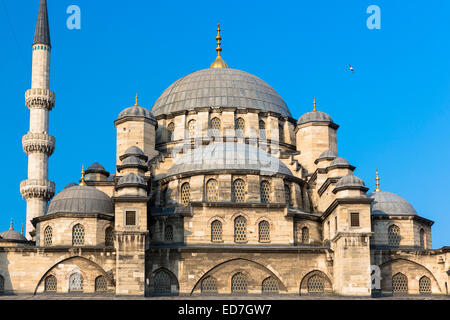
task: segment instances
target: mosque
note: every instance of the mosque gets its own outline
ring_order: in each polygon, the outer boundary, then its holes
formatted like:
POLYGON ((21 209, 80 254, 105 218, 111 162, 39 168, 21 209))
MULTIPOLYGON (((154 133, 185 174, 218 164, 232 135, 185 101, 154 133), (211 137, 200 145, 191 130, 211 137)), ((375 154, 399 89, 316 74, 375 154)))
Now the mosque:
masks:
POLYGON ((314 100, 313 109, 295 120, 278 93, 261 79, 244 71, 229 68, 222 57, 220 27, 217 34, 217 57, 209 68, 192 73, 176 81, 162 93, 150 110, 140 105, 136 96, 136 104, 123 110, 114 122, 117 134, 116 167, 110 172, 97 162, 83 169, 80 182, 69 184, 55 196, 55 184, 48 177, 48 160, 55 149, 55 138, 49 134, 49 113, 55 106, 55 93, 50 90, 50 58, 52 50, 46 0, 41 0, 32 48, 32 88, 25 92, 25 103, 30 113, 30 129, 22 138, 23 149, 28 157, 28 177, 20 185, 20 191, 27 204, 25 235, 11 228, 0 234, 0 295, 80 294, 147 296, 258 295, 332 295, 355 296, 390 295, 447 295, 450 270, 450 247, 432 249, 431 221, 421 216, 408 201, 393 193, 381 190, 377 171, 377 188, 371 193, 363 181, 354 175, 355 167, 338 153, 337 134, 338 126, 328 114, 318 110, 314 100))

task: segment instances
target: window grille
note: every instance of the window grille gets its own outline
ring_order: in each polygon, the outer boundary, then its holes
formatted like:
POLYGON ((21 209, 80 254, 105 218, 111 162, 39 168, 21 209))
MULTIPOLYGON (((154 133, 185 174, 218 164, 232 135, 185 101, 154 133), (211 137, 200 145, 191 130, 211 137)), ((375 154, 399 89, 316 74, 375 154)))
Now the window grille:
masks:
POLYGON ((278 293, 279 291, 278 287, 278 283, 274 278, 270 277, 267 278, 262 281, 262 292, 265 293, 278 293))
POLYGON ((171 141, 173 140, 173 135, 175 127, 175 126, 173 122, 170 122, 167 128, 168 130, 168 140, 171 141))
POLYGON ((211 135, 215 137, 220 136, 221 122, 219 118, 215 117, 216 118, 211 119, 210 125, 211 131, 211 135))
POLYGON ((44 231, 44 246, 51 246, 52 244, 52 240, 53 236, 51 235, 53 234, 52 227, 48 226, 47 226, 44 231))
POLYGON ((190 187, 189 183, 184 183, 181 188, 181 201, 183 206, 188 206, 190 202, 190 187))
POLYGON ((209 276, 203 280, 201 286, 201 292, 204 293, 216 293, 218 292, 218 288, 216 279, 210 276, 209 276))
POLYGON ((268 221, 261 221, 259 224, 259 242, 266 242, 270 241, 270 225, 268 221))
POLYGON ((194 138, 195 136, 196 125, 196 121, 194 120, 190 120, 188 123, 188 130, 189 138, 194 138))
POLYGON ((218 220, 216 220, 211 223, 211 241, 214 242, 218 242, 222 241, 222 223, 218 220))
POLYGON ((389 227, 388 232, 388 244, 391 246, 399 246, 400 244, 400 229, 397 225, 393 225, 389 227))
POLYGON ((3 276, 0 275, 0 294, 3 294, 5 290, 5 286, 4 285, 5 281, 3 277, 3 276))
POLYGON ((360 225, 359 213, 351 213, 351 227, 359 227, 360 225))
POLYGON ((95 291, 98 292, 106 292, 107 290, 107 282, 105 277, 103 276, 98 276, 95 280, 95 291))
POLYGON ((159 271, 154 277, 154 291, 155 293, 166 294, 171 293, 171 278, 169 274, 167 272, 163 271, 159 271))
POLYGON ((247 293, 247 286, 248 286, 246 277, 244 274, 240 273, 237 273, 232 277, 231 282, 231 292, 234 293, 247 293))
POLYGON ((425 247, 425 233, 424 229, 420 229, 419 235, 420 239, 420 246, 423 250, 425 247))
POLYGON ((173 227, 171 225, 167 225, 166 227, 165 225, 164 237, 165 241, 170 242, 172 242, 174 240, 174 236, 173 227))
POLYGON ((213 179, 209 179, 206 185, 206 189, 207 201, 210 202, 217 202, 219 197, 218 187, 218 183, 217 180, 213 179))
POLYGON ((57 290, 57 281, 55 276, 51 275, 45 278, 44 287, 45 292, 56 292, 57 290))
POLYGON ((291 189, 289 185, 285 184, 285 196, 286 204, 290 207, 294 206, 293 205, 291 195, 291 189))
POLYGON ((128 226, 132 226, 136 225, 136 211, 126 211, 126 225, 128 226))
POLYGON ((263 203, 267 203, 269 202, 270 190, 270 185, 268 181, 263 181, 261 184, 260 188, 261 198, 261 202, 263 203))
POLYGON ((309 242, 309 229, 307 227, 303 227, 302 230, 302 243, 304 244, 308 244, 309 242))
POLYGON ((72 230, 72 245, 76 246, 83 245, 84 245, 85 236, 85 232, 84 227, 80 224, 78 224, 74 226, 72 230))
POLYGON ((243 242, 247 241, 246 232, 247 231, 246 224, 246 220, 244 217, 240 216, 236 218, 234 222, 234 236, 235 242, 243 242))
POLYGON ((245 200, 245 184, 243 180, 241 179, 236 179, 233 183, 232 194, 232 198, 233 202, 244 202, 245 200))
POLYGON ((308 292, 309 293, 323 293, 324 291, 324 282, 322 277, 318 275, 312 275, 308 280, 307 286, 308 292))
POLYGON ((83 290, 83 279, 80 273, 75 273, 71 275, 69 279, 69 291, 72 292, 82 292, 83 290))
POLYGON ((266 130, 265 123, 262 119, 261 121, 260 119, 259 124, 260 138, 262 139, 266 139, 266 130))
POLYGON ((423 276, 419 281, 419 292, 422 294, 429 294, 432 292, 431 289, 431 281, 429 277, 423 276))
POLYGON ((236 119, 235 124, 236 136, 239 137, 244 137, 245 123, 244 119, 240 118, 237 118, 239 119, 236 119))
POLYGON ((404 274, 398 273, 392 277, 392 289, 393 293, 408 293, 408 282, 407 278, 404 274))
POLYGON ((114 246, 114 234, 113 229, 112 227, 108 227, 105 231, 105 246, 114 246))
POLYGON ((284 128, 282 124, 280 124, 279 127, 279 142, 280 142, 284 143, 285 141, 285 137, 284 128))

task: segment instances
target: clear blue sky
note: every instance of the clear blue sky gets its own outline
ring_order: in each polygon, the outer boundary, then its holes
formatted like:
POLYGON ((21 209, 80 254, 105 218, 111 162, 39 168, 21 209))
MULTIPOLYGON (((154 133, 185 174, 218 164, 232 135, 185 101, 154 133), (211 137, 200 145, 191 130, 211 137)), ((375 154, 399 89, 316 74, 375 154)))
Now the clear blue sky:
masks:
MULTIPOLYGON (((330 114, 341 127, 338 132, 338 153, 358 168, 355 172, 373 191, 375 168, 381 169, 381 189, 397 193, 410 201, 421 216, 434 220, 433 233, 433 248, 450 244, 449 166, 447 162, 450 157, 450 45, 449 0, 401 0, 295 1, 168 1, 134 0, 128 1, 48 0, 52 43, 51 89, 56 92, 56 106, 50 115, 50 133, 56 137, 56 150, 50 161, 49 174, 59 192, 67 183, 79 181, 81 165, 98 161, 113 173, 115 164, 115 131, 113 122, 121 110, 134 104, 134 94, 139 91, 141 105, 150 109, 163 90, 180 77, 209 66, 215 57, 215 39, 217 23, 222 23, 223 57, 230 67, 247 71, 265 80, 285 99, 295 119, 311 109, 313 97, 317 96, 318 108, 330 114), (81 30, 67 30, 66 25, 66 8, 74 3, 81 8, 82 19, 81 30), (381 30, 369 30, 366 26, 366 9, 371 3, 381 7, 381 30), (347 69, 350 62, 357 71, 353 74, 347 69)), ((0 26, 2 42, 0 53, 0 92, 2 99, 2 204, 0 230, 7 230, 11 216, 18 231, 25 220, 25 201, 20 198, 19 183, 27 177, 27 156, 22 152, 21 139, 29 128, 29 112, 24 103, 24 92, 31 87, 31 48, 39 0, 0 0, 0 26)))

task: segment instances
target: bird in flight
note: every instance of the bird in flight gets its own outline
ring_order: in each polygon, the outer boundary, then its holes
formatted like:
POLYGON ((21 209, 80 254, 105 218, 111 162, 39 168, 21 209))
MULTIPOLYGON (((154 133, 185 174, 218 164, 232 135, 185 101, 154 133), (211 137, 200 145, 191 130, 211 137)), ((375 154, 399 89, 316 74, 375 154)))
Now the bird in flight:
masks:
POLYGON ((353 74, 354 72, 354 67, 353 69, 352 65, 349 64, 349 69, 353 74))

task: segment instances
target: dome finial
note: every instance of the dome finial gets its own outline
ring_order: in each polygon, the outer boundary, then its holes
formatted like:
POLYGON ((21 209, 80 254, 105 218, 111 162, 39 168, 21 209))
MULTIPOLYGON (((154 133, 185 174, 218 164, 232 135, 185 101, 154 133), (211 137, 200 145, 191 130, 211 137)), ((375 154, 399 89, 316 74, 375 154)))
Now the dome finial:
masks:
POLYGON ((138 93, 136 93, 135 102, 135 106, 139 106, 138 99, 138 93))
POLYGON ((10 225, 10 229, 8 230, 14 230, 13 227, 13 218, 11 218, 10 225))
POLYGON ((23 227, 23 222, 21 225, 21 234, 23 235, 24 232, 23 227))
POLYGON ((313 111, 317 111, 316 106, 316 99, 314 96, 313 107, 313 111))
POLYGON ((381 190, 379 187, 380 184, 379 183, 380 178, 379 177, 378 169, 376 169, 376 189, 373 191, 378 192, 382 191, 381 190))
POLYGON ((222 38, 220 33, 221 29, 220 28, 220 24, 218 24, 216 40, 217 42, 217 49, 216 47, 217 55, 216 60, 211 64, 210 68, 228 68, 228 66, 225 62, 221 57, 221 53, 222 49, 221 46, 221 42, 222 38))
POLYGON ((82 186, 86 186, 85 180, 85 176, 84 163, 82 166, 81 177, 80 184, 78 185, 82 186))

